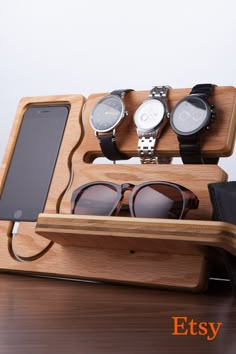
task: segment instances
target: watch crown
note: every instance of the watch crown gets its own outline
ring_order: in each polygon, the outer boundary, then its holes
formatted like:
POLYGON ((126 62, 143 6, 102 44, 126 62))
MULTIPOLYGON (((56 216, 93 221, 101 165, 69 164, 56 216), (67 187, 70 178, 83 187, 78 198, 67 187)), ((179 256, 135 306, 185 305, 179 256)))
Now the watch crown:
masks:
POLYGON ((204 128, 208 131, 210 130, 210 126, 209 125, 204 128))
POLYGON ((215 118, 215 114, 216 116, 215 111, 215 106, 214 105, 210 105, 211 109, 211 119, 210 117, 211 122, 213 122, 215 118))
POLYGON ((128 116, 128 111, 125 111, 124 113, 124 117, 127 116, 128 116))
POLYGON ((212 112, 210 120, 212 121, 210 122, 214 122, 215 118, 215 114, 216 113, 212 112))

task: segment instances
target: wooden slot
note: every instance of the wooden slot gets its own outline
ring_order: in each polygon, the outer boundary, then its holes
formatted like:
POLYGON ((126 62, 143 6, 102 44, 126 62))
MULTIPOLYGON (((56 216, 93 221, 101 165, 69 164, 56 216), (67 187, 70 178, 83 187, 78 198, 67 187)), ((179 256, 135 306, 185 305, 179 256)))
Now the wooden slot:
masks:
MULTIPOLYGON (((15 118, 8 143, 5 153, 0 171, 0 193, 3 187, 5 179, 14 149, 23 116, 25 111, 29 105, 62 104, 66 104, 70 105, 70 110, 61 145, 49 191, 45 207, 45 211, 52 213, 58 212, 60 200, 69 183, 71 176, 71 160, 73 152, 79 145, 82 139, 81 116, 82 109, 85 101, 84 97, 80 95, 63 95, 64 96, 28 97, 22 98, 18 106, 15 118)), ((18 230, 18 234, 27 236, 27 240, 33 239, 33 246, 31 251, 29 252, 31 255, 40 251, 47 243, 44 239, 40 238, 41 242, 38 243, 38 235, 35 234, 35 222, 20 222, 18 230)), ((12 230, 12 222, 0 220, 0 231, 2 236, 8 237, 12 230)), ((4 257, 8 257, 8 250, 6 249, 6 254, 2 254, 0 267, 5 269, 7 265, 4 260, 4 257)), ((27 244, 26 244, 22 253, 27 256, 27 244)), ((29 242, 28 248, 31 249, 31 243, 29 242)))
POLYGON ((94 164, 78 163, 72 160, 75 172, 73 182, 61 201, 60 213, 65 214, 71 214, 71 209, 70 202, 72 193, 75 189, 82 185, 91 181, 110 181, 119 184, 128 182, 137 185, 149 181, 167 181, 176 183, 182 185, 191 190, 199 197, 199 208, 196 210, 191 210, 186 216, 191 219, 207 220, 211 219, 212 214, 212 210, 207 187, 208 183, 223 181, 227 181, 227 175, 219 166, 213 165, 153 165, 108 165, 102 164, 96 165, 94 164))

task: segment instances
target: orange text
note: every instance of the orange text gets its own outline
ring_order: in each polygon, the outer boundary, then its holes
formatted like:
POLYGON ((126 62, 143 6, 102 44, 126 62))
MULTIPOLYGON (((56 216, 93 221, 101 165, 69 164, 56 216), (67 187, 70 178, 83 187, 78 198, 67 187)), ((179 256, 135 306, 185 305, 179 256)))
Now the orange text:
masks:
POLYGON ((189 336, 187 335, 194 336, 206 336, 207 340, 211 341, 215 339, 218 334, 220 328, 222 324, 222 322, 198 322, 193 319, 188 319, 187 316, 174 316, 172 317, 173 321, 173 330, 172 335, 179 336, 189 336))

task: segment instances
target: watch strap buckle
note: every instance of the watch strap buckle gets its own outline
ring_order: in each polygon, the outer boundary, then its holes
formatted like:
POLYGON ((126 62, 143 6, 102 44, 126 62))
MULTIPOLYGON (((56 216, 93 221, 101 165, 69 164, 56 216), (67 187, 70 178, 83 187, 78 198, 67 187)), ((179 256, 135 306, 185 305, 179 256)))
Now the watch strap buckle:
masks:
POLYGON ((167 85, 163 86, 154 86, 150 91, 149 97, 156 98, 160 98, 162 97, 166 98, 168 93, 169 89, 171 89, 171 87, 167 85))

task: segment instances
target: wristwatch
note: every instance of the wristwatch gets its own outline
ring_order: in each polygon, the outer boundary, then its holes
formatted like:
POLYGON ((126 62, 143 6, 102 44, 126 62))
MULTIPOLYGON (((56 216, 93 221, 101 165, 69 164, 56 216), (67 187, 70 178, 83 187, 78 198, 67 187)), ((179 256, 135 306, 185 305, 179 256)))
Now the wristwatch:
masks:
POLYGON ((220 158, 206 158, 201 155, 200 140, 201 134, 204 129, 209 130, 211 122, 213 122, 215 118, 215 110, 214 106, 209 104, 208 98, 215 85, 211 84, 198 84, 192 88, 192 90, 189 95, 178 102, 171 113, 170 118, 170 123, 173 130, 177 135, 179 144, 180 155, 184 164, 217 164, 219 159, 220 158))
MULTIPOLYGON (((167 103, 167 97, 170 86, 154 86, 151 90, 148 97, 137 109, 134 114, 134 121, 139 139, 138 142, 138 153, 142 164, 153 164, 158 162, 155 152, 155 147, 156 143, 160 136, 163 129, 167 122, 169 117, 169 113, 167 103)), ((169 162, 170 162, 170 159, 164 159, 169 162)))
POLYGON ((116 140, 116 128, 121 122, 124 117, 128 115, 123 100, 124 96, 129 92, 134 90, 130 89, 124 89, 122 90, 117 90, 113 91, 108 95, 99 100, 94 107, 91 112, 90 117, 90 123, 95 132, 98 139, 103 153, 105 157, 112 161, 119 160, 126 160, 131 158, 117 149, 116 140))

